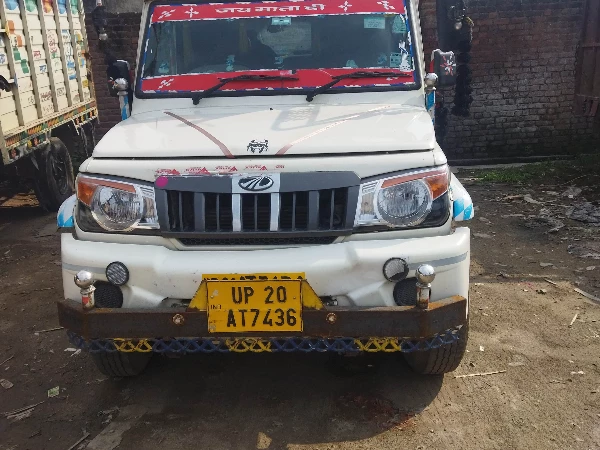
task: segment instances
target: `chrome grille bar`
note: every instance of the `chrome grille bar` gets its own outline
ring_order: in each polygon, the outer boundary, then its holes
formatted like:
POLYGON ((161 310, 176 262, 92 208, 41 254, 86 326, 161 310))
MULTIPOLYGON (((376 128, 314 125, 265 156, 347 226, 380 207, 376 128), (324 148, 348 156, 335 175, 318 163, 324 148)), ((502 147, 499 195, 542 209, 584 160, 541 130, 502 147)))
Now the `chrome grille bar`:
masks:
POLYGON ((205 232, 205 195, 202 193, 194 193, 194 221, 195 231, 200 232, 205 232))
POLYGON ((280 202, 280 193, 271 193, 270 214, 270 230, 271 232, 279 230, 279 224, 280 202))
POLYGON ((351 233, 358 199, 358 183, 360 179, 354 174, 345 172, 309 173, 295 173, 269 174, 262 177, 272 179, 278 185, 253 192, 240 186, 238 177, 209 176, 203 177, 169 177, 168 189, 155 187, 158 215, 162 233, 166 235, 180 235, 186 238, 224 239, 225 233, 233 233, 231 239, 243 234, 254 239, 276 233, 294 234, 303 233, 311 234, 346 235, 351 233))
POLYGON ((231 198, 232 202, 232 219, 233 232, 242 232, 242 217, 241 198, 241 194, 232 194, 231 198))

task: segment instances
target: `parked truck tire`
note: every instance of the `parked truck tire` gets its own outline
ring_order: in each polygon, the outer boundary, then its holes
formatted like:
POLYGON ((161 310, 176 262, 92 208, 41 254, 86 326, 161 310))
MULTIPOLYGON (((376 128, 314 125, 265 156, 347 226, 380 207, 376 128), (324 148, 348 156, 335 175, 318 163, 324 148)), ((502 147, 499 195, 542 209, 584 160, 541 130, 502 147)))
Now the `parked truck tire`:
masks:
POLYGON ((438 348, 425 351, 420 351, 403 355, 411 368, 417 373, 427 375, 438 375, 454 371, 460 363, 464 355, 468 340, 469 322, 462 326, 458 333, 458 340, 450 344, 444 345, 438 348))
POLYGON ((71 196, 75 190, 75 181, 72 162, 69 152, 65 144, 60 139, 52 137, 48 146, 37 155, 38 170, 36 178, 34 182, 35 193, 42 208, 47 211, 58 211, 63 202, 71 196))
POLYGON ((116 351, 118 352, 94 353, 91 355, 99 371, 108 376, 113 377, 131 377, 136 376, 142 373, 148 364, 152 356, 152 353, 138 353, 140 352, 127 353, 116 351))

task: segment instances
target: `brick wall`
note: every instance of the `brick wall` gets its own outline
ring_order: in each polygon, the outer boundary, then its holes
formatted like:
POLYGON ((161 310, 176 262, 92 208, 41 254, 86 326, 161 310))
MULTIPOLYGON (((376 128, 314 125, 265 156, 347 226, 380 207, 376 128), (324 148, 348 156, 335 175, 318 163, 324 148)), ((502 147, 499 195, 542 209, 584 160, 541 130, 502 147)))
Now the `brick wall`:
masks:
MULTIPOLYGON (((449 116, 448 131, 443 147, 450 159, 510 158, 572 153, 582 151, 600 150, 600 119, 576 117, 573 113, 575 50, 581 35, 583 0, 469 0, 469 14, 475 22, 472 58, 474 100, 469 118, 449 116)), ((97 130, 99 138, 120 120, 118 100, 108 96, 105 78, 104 56, 98 49, 97 35, 90 22, 88 13, 87 28, 101 124, 97 130)), ((135 63, 140 19, 139 13, 110 13, 108 30, 113 49, 118 58, 135 63)), ((437 46, 435 12, 435 0, 419 0, 426 55, 437 46)), ((446 91, 446 103, 451 106, 453 96, 451 91, 446 91)))
MULTIPOLYGON (((449 116, 448 133, 444 143, 444 149, 450 159, 491 158, 503 157, 508 158, 596 151, 600 151, 600 124, 597 119, 575 116, 572 110, 574 94, 576 48, 581 35, 584 1, 577 0, 469 0, 469 15, 475 22, 471 66, 473 73, 473 101, 470 117, 449 116)), ((435 0, 421 0, 420 9, 426 55, 437 46, 436 31, 435 0)), ((448 90, 445 94, 446 103, 451 106, 454 93, 448 90)))
MULTIPOLYGON (((121 120, 121 116, 118 99, 110 96, 106 80, 106 72, 105 55, 99 48, 98 36, 91 22, 91 16, 89 11, 86 16, 86 26, 90 50, 92 74, 99 113, 100 124, 96 129, 96 136, 99 140, 108 130, 121 120)), ((140 23, 140 13, 122 13, 120 14, 109 14, 107 31, 112 51, 117 58, 125 60, 132 64, 132 68, 135 69, 140 23)))

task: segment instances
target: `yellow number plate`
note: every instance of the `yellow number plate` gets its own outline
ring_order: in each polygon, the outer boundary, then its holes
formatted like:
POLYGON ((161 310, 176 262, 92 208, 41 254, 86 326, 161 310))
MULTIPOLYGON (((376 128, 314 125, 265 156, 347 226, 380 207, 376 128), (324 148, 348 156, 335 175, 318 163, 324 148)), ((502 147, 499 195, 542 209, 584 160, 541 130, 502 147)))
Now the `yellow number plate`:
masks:
POLYGON ((301 332, 303 328, 302 323, 302 310, 301 287, 302 280, 276 280, 258 281, 246 280, 242 281, 207 281, 208 307, 208 328, 211 333, 270 332, 301 332))

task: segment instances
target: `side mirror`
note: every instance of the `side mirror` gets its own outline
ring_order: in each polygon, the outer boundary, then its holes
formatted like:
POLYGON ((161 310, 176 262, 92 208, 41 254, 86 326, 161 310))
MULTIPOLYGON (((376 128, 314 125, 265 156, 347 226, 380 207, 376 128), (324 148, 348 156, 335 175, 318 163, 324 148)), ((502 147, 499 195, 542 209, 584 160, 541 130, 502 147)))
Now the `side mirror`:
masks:
POLYGON ((433 66, 432 71, 437 75, 438 79, 437 86, 444 87, 456 85, 457 74, 456 61, 455 53, 451 51, 447 52, 443 52, 438 49, 433 52, 432 59, 432 64, 433 66))
POLYGON ((129 91, 131 86, 130 66, 127 61, 117 60, 107 66, 107 81, 110 95, 114 97, 118 97, 119 92, 129 91))

